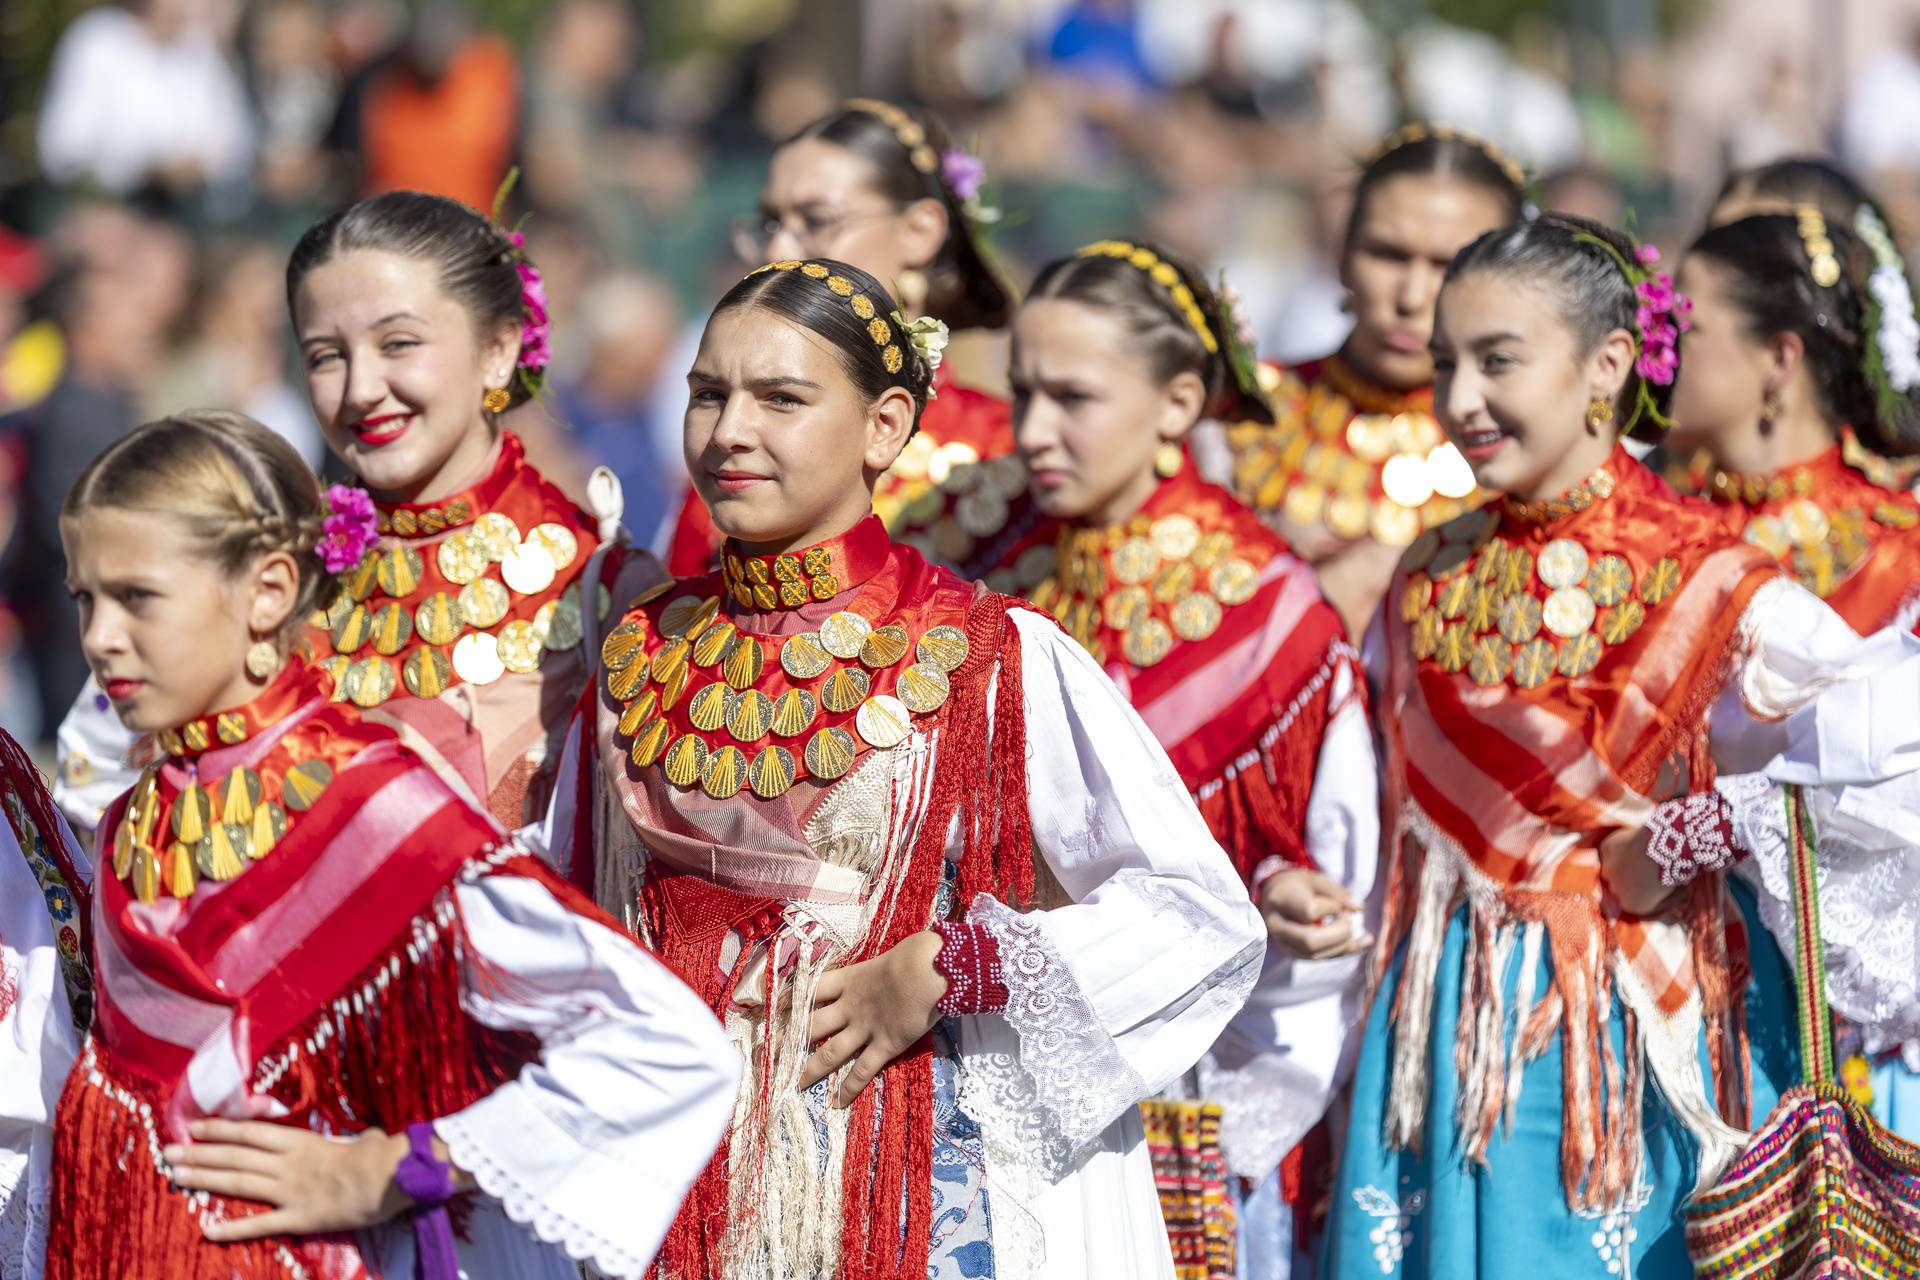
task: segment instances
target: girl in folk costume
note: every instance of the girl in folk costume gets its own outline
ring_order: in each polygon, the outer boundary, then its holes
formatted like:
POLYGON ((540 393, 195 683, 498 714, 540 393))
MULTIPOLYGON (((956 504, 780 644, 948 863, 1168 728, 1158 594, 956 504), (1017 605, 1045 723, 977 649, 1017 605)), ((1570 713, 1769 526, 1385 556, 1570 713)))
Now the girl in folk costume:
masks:
MULTIPOLYGON (((1797 1071, 1789 1035, 1791 976, 1754 916, 1756 886, 1766 923, 1791 928, 1777 783, 1806 784, 1828 842, 1847 837, 1875 853, 1901 844, 1862 815, 1836 816, 1828 783, 1914 785, 1912 707, 1920 692, 1920 643, 1893 631, 1865 641, 1751 542, 1726 510, 1677 496, 1617 444, 1622 427, 1663 424, 1687 303, 1623 236, 1579 219, 1547 217, 1477 239, 1449 267, 1433 334, 1438 412, 1483 487, 1507 496, 1424 536, 1410 548, 1368 644, 1386 733, 1390 868, 1381 942, 1383 977, 1355 1073, 1353 1117, 1328 1232, 1335 1274, 1512 1275, 1554 1258, 1555 1275, 1691 1275, 1676 1211, 1695 1186, 1717 1173, 1797 1071)), ((1834 945, 1844 948, 1876 912, 1857 877, 1834 945)), ((1859 954, 1835 965, 1834 1000, 1853 1013, 1859 954)), ((1908 1015, 1914 970, 1905 954, 1908 1015)))
POLYGON ((1323 589, 1357 639, 1375 612, 1400 553, 1417 535, 1479 501, 1470 472, 1433 420, 1428 341, 1441 274, 1457 250, 1481 233, 1517 220, 1524 206, 1524 175, 1517 163, 1483 140, 1442 127, 1414 124, 1383 139, 1362 168, 1348 221, 1340 278, 1350 297, 1354 329, 1338 353, 1288 369, 1269 368, 1275 421, 1248 420, 1227 427, 1231 487, 1238 497, 1261 514, 1318 573, 1323 589))
MULTIPOLYGON (((774 150, 760 195, 758 215, 735 228, 735 248, 748 265, 808 256, 848 261, 894 288, 907 315, 937 317, 951 330, 1001 330, 1010 318, 1012 295, 986 245, 985 227, 1001 214, 981 201, 985 165, 950 140, 942 123, 930 113, 856 98, 808 124, 774 150)), ((1010 454, 1013 442, 1007 403, 993 395, 959 385, 945 368, 937 371, 919 429, 875 487, 873 509, 889 527, 956 464, 1010 454)), ((670 571, 683 576, 707 572, 722 540, 705 505, 692 492, 677 523, 668 557, 670 571)))
POLYGON ((639 1276, 723 1125, 737 1079, 716 1024, 684 986, 445 784, 387 728, 329 697, 329 680, 297 652, 304 618, 346 584, 321 561, 353 563, 377 535, 372 514, 319 485, 280 438, 240 415, 203 413, 147 424, 104 452, 80 478, 62 510, 63 535, 92 671, 130 729, 154 734, 167 752, 107 814, 93 920, 97 1017, 58 1105, 50 1212, 49 1277, 166 1278, 429 1276, 571 1277, 580 1258, 613 1275, 639 1276), (464 1199, 456 1243, 446 1202, 464 1199))
POLYGON ((78 1032, 91 1007, 91 983, 84 964, 84 891, 90 868, 24 749, 0 729, 0 988, 0 1276, 40 1280, 46 1255, 47 1206, 55 1108, 76 1054, 78 1032))
POLYGON ((1146 1110, 1177 1264, 1183 1276, 1235 1275, 1232 1218, 1195 1197, 1196 1179, 1226 1200, 1225 1169, 1240 1176, 1242 1276, 1286 1275, 1294 1210, 1325 1187, 1300 1175, 1308 1153, 1297 1145, 1320 1118, 1351 1062, 1363 985, 1358 955, 1369 940, 1355 913, 1372 886, 1378 836, 1377 774, 1356 658, 1310 570, 1243 505, 1199 476, 1184 451, 1186 433, 1204 416, 1255 418, 1269 413, 1250 352, 1229 309, 1197 273, 1153 245, 1104 240, 1044 268, 1014 319, 1011 376, 1020 457, 1032 471, 1031 494, 983 515, 998 479, 978 468, 958 468, 945 485, 950 507, 915 542, 952 549, 992 522, 1004 527, 975 541, 958 570, 1019 591, 1059 620, 1118 684, 1164 747, 1270 925, 1269 961, 1251 1000, 1201 1065, 1196 1085, 1208 1103, 1154 1101, 1146 1110), (1284 1192, 1278 1169, 1292 1150, 1284 1192))
POLYGON ((1169 1277, 1171 1264, 1136 1103, 1184 1073, 1244 1000, 1260 968, 1259 918, 1162 750, 1091 660, 1045 617, 930 566, 871 514, 866 495, 911 435, 936 369, 938 322, 907 321, 872 276, 836 261, 782 260, 749 276, 718 303, 691 372, 685 443, 690 472, 728 539, 720 570, 634 603, 605 640, 593 802, 601 894, 723 1017, 749 1072, 724 1153, 698 1182, 660 1257, 669 1277, 1169 1277))

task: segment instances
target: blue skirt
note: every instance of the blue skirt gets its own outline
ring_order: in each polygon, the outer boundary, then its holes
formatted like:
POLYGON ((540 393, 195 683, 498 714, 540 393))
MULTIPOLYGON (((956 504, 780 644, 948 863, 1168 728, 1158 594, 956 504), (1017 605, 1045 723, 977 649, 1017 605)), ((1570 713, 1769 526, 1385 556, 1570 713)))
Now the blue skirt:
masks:
MULTIPOLYGON (((1453 1121, 1459 1085, 1452 1059, 1469 914, 1463 906, 1449 922, 1435 989, 1426 1138, 1419 1153, 1392 1149, 1384 1141, 1392 1043, 1388 1019, 1406 953, 1395 956, 1368 1021, 1353 1086, 1353 1109, 1322 1255, 1324 1277, 1377 1276, 1545 1280, 1549 1277, 1640 1277, 1657 1280, 1692 1276, 1679 1214, 1695 1183, 1697 1143, 1664 1105, 1650 1080, 1645 1095, 1641 1185, 1611 1212, 1576 1213, 1568 1207, 1561 1179, 1562 1046, 1559 1038, 1526 1068, 1510 1132, 1503 1121, 1479 1166, 1465 1162, 1453 1121)), ((1790 970, 1755 915, 1751 893, 1736 882, 1732 890, 1746 919, 1753 973, 1745 1002, 1752 1049, 1752 1124, 1762 1124, 1783 1089, 1800 1079, 1790 970)), ((1605 1031, 1619 1054, 1624 1041, 1622 1010, 1616 997, 1605 1031)), ((1511 1009, 1522 953, 1516 947, 1502 980, 1511 1009)), ((1549 991, 1550 948, 1541 948, 1535 991, 1549 991)), ((1712 1080, 1704 1036, 1699 1049, 1703 1073, 1712 1080)))

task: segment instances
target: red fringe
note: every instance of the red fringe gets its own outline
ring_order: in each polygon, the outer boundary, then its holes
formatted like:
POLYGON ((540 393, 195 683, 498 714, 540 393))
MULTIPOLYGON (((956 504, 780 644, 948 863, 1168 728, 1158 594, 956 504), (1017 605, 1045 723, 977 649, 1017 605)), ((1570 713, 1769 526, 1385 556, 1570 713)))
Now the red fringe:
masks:
POLYGON ((1187 779, 1211 833, 1220 841, 1249 887, 1254 869, 1269 855, 1278 855, 1295 867, 1315 867, 1304 841, 1306 811, 1316 774, 1324 735, 1335 709, 1332 705, 1333 680, 1329 677, 1270 744, 1263 741, 1273 730, 1271 725, 1233 758, 1237 761, 1253 756, 1243 767, 1210 780, 1187 779))

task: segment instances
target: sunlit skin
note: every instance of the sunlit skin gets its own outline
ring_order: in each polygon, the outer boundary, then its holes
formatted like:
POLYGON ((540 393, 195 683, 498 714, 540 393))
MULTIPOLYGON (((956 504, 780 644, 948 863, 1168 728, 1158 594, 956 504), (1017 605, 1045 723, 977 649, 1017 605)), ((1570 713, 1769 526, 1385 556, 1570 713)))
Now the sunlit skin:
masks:
POLYGON ((1804 341, 1795 333, 1760 334, 1752 331, 1746 315, 1727 300, 1728 267, 1698 254, 1685 260, 1677 277, 1678 288, 1693 301, 1692 326, 1683 339, 1684 360, 1673 398, 1674 427, 1668 434, 1668 443, 1679 457, 1703 448, 1710 451, 1717 465, 1750 474, 1767 474, 1816 456, 1838 441, 1838 427, 1823 415, 1805 358, 1804 341))
POLYGON ((930 197, 899 207, 875 187, 873 164, 847 148, 820 139, 806 138, 787 144, 773 154, 759 200, 760 217, 781 222, 781 229, 766 246, 772 260, 807 257, 833 258, 863 269, 898 295, 898 285, 907 271, 924 269, 938 255, 948 236, 951 224, 944 204, 930 197))
POLYGON ((516 370, 520 332, 517 321, 480 334, 469 311, 441 287, 435 267, 426 261, 377 249, 347 250, 306 274, 294 299, 293 317, 313 412, 329 447, 373 492, 390 501, 432 501, 456 492, 482 468, 497 438, 496 428, 481 408, 486 390, 508 386, 516 370))
POLYGON ((254 641, 277 636, 298 599, 298 570, 287 553, 266 554, 239 575, 229 575, 203 557, 184 523, 163 513, 96 506, 60 521, 70 590, 79 609, 82 648, 92 672, 124 725, 137 733, 153 732, 250 701, 268 682, 250 677, 245 670, 245 652, 254 641))
POLYGON ((907 391, 893 386, 869 403, 849 376, 840 354, 827 340, 768 310, 748 305, 719 312, 710 320, 688 377, 689 397, 683 427, 684 456, 695 488, 720 530, 756 554, 774 554, 843 534, 870 512, 873 484, 903 448, 913 425, 914 401, 907 391))
POLYGON ((1200 417, 1207 391, 1198 373, 1183 371, 1164 383, 1154 377, 1125 324, 1110 311, 1076 301, 1043 297, 1022 304, 1013 322, 1010 372, 1013 418, 1018 448, 1030 468, 1035 503, 1046 515, 1106 526, 1135 514, 1156 489, 1155 454, 1162 444, 1179 441, 1200 417))

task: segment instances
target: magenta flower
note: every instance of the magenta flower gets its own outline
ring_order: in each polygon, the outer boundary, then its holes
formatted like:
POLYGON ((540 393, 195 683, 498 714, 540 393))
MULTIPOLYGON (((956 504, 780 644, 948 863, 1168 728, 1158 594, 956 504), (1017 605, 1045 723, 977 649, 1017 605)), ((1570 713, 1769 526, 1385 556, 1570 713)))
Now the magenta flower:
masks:
POLYGON ((327 571, 334 574, 344 572, 359 564, 368 548, 377 540, 378 534, 373 503, 367 491, 342 484, 335 484, 326 489, 325 500, 329 513, 322 521, 322 535, 314 547, 327 571))
POLYGON ((1638 247, 1635 254, 1637 261, 1643 266, 1650 267, 1656 265, 1660 260, 1661 256, 1657 247, 1652 244, 1643 244, 1638 247))
POLYGON ((985 163, 962 148, 954 147, 944 153, 942 159, 942 176, 963 204, 974 199, 978 194, 985 180, 986 170, 985 163))
POLYGON ((521 283, 523 320, 522 340, 518 366, 530 375, 537 376, 551 364, 551 331, 544 280, 537 268, 524 256, 525 238, 522 232, 515 230, 505 233, 515 249, 515 267, 521 283))
MULTIPOLYGON (((1670 385, 1678 373, 1678 338, 1690 328, 1691 301, 1675 289, 1671 275, 1665 272, 1651 272, 1634 286, 1640 301, 1635 317, 1641 349, 1635 364, 1636 371, 1644 381, 1659 385, 1670 385)), ((1645 266, 1658 261, 1658 250, 1649 244, 1636 251, 1636 258, 1645 266)))

